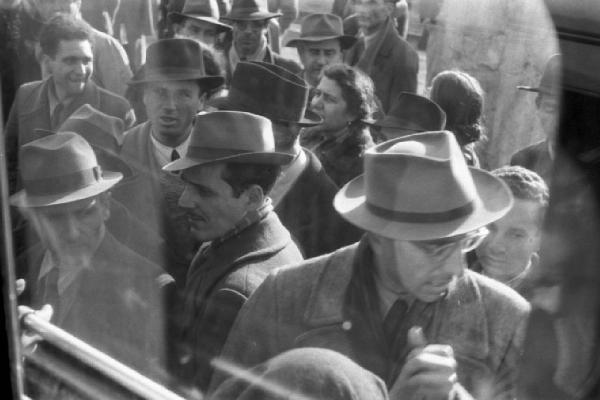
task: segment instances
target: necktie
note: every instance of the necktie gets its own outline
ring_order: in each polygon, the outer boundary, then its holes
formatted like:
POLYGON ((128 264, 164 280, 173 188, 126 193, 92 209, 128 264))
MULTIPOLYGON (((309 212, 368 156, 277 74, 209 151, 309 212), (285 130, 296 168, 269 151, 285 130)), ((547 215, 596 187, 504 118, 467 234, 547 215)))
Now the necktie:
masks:
POLYGON ((174 161, 180 158, 180 156, 176 149, 173 149, 171 155, 171 161, 174 161))
POLYGON ((394 349, 403 349, 407 340, 408 325, 406 319, 408 309, 408 305, 405 300, 397 299, 384 318, 383 325, 384 334, 390 350, 394 349))
POLYGON ((64 105, 60 102, 55 108, 52 114, 51 121, 51 129, 53 130, 57 130, 62 122, 62 116, 64 108, 64 105))

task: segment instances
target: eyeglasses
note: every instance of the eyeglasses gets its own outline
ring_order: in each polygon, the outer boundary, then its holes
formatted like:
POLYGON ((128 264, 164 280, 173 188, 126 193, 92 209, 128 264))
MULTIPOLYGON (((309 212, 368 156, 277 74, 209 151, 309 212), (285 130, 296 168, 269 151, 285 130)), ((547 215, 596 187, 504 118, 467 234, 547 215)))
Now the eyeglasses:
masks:
POLYGON ((447 248, 460 246, 462 254, 473 250, 478 247, 489 233, 488 229, 484 227, 472 232, 462 235, 447 238, 430 240, 417 241, 413 242, 418 246, 424 249, 434 249, 437 251, 447 248))

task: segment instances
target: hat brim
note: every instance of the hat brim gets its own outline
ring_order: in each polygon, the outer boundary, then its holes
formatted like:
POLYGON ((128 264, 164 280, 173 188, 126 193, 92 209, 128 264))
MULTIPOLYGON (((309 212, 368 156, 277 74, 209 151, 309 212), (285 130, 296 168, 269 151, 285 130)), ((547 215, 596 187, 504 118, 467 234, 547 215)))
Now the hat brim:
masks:
POLYGON ((252 21, 270 19, 283 16, 283 13, 274 13, 263 11, 257 11, 259 12, 248 13, 250 14, 242 13, 233 13, 231 12, 224 16, 220 19, 234 21, 238 20, 243 21, 252 21))
MULTIPOLYGON (((220 110, 229 111, 244 111, 249 112, 244 107, 232 102, 226 95, 225 97, 220 97, 209 100, 207 104, 210 106, 220 110)), ((300 120, 296 121, 289 120, 283 119, 272 119, 276 121, 292 122, 297 124, 302 127, 309 127, 318 125, 323 122, 322 118, 312 111, 307 110, 304 115, 300 120)))
POLYGON ((284 165, 289 163, 293 160, 294 156, 288 153, 274 152, 249 152, 225 157, 221 157, 210 159, 192 158, 184 157, 170 163, 163 167, 163 170, 168 171, 179 171, 202 165, 205 165, 218 162, 243 163, 252 163, 272 165, 284 165))
POLYGON ((332 36, 311 36, 294 38, 289 40, 285 45, 287 47, 297 47, 298 43, 304 42, 308 43, 312 43, 321 42, 326 40, 339 39, 343 51, 351 47, 356 43, 357 39, 356 37, 348 35, 334 35, 332 36))
POLYGON ((209 90, 215 89, 221 86, 226 82, 223 76, 204 76, 199 73, 194 74, 180 73, 172 73, 170 74, 145 74, 140 78, 136 80, 130 80, 127 85, 137 85, 146 83, 166 81, 178 81, 193 80, 198 82, 209 90))
POLYGON ((123 177, 122 173, 105 171, 102 175, 102 180, 79 190, 65 194, 37 196, 28 195, 24 189, 10 197, 10 204, 14 206, 26 208, 42 207, 58 205, 64 204, 86 199, 107 191, 119 182, 123 177))
POLYGON ((170 12, 167 17, 171 23, 178 23, 187 18, 205 22, 215 25, 220 32, 226 32, 232 30, 231 26, 221 22, 215 18, 201 15, 189 14, 185 14, 177 12, 170 12))
POLYGON ((536 87, 528 86, 517 86, 517 89, 520 90, 531 92, 539 93, 540 92, 540 88, 536 87))
POLYGON ((364 175, 359 176, 346 184, 336 195, 334 201, 334 207, 342 217, 354 225, 366 231, 372 232, 391 239, 413 241, 440 239, 468 233, 483 227, 505 215, 512 206, 513 202, 510 190, 504 182, 485 171, 470 167, 474 182, 480 201, 475 202, 474 210, 467 216, 447 222, 433 223, 411 223, 394 221, 377 215, 370 211, 366 203, 364 175))

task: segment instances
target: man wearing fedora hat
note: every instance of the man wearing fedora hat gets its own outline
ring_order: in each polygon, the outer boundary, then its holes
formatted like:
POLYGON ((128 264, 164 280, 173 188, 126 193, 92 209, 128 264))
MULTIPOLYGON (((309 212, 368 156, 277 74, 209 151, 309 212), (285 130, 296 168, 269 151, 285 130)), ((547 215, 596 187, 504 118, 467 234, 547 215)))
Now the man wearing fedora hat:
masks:
POLYGON ((231 79, 233 72, 240 61, 261 61, 275 64, 289 70, 295 74, 301 73, 302 68, 296 61, 283 57, 273 51, 267 42, 266 36, 269 29, 269 21, 283 14, 268 12, 267 0, 233 0, 231 10, 227 15, 223 16, 223 20, 230 21, 233 28, 232 35, 232 41, 225 50, 227 83, 231 79))
POLYGON ((233 76, 227 97, 213 100, 212 105, 220 109, 250 112, 270 119, 274 129, 276 149, 294 156, 293 161, 285 167, 270 194, 276 212, 284 226, 289 230, 306 258, 327 253, 356 240, 360 234, 339 217, 333 208, 332 201, 337 189, 335 183, 328 177, 319 160, 312 152, 300 146, 299 137, 301 128, 318 125, 322 119, 307 109, 307 99, 309 91, 305 81, 289 71, 276 65, 262 62, 240 62, 233 76))
POLYGON ((385 0, 357 0, 354 5, 360 30, 359 40, 346 54, 346 62, 350 65, 360 68, 371 77, 375 86, 376 94, 382 105, 383 113, 388 112, 394 99, 400 92, 405 91, 415 93, 417 89, 417 78, 419 66, 418 54, 409 43, 402 38, 397 31, 388 6, 385 0))
POLYGON ((513 154, 510 161, 510 165, 517 165, 532 170, 540 175, 546 182, 550 183, 552 168, 554 162, 556 147, 556 143, 557 124, 559 117, 560 96, 561 84, 560 79, 562 59, 560 54, 554 54, 548 59, 538 87, 524 86, 518 86, 518 89, 538 94, 535 100, 537 111, 537 115, 546 136, 543 140, 539 141, 520 150, 513 154))
POLYGON ((276 151, 271 123, 268 119, 250 113, 230 111, 216 111, 198 116, 193 129, 191 142, 184 157, 163 167, 167 171, 180 171, 185 188, 179 200, 180 207, 185 210, 190 223, 190 233, 200 242, 206 243, 195 256, 189 270, 184 294, 183 331, 181 362, 181 375, 184 380, 205 390, 212 374, 211 360, 218 355, 239 309, 270 271, 279 266, 300 261, 302 257, 286 228, 279 221, 268 196, 283 165, 289 163, 293 157, 289 154, 276 151))
POLYGON ((105 224, 110 215, 110 191, 121 179, 123 174, 102 170, 91 147, 86 140, 74 132, 60 132, 32 141, 21 148, 23 185, 24 189, 10 197, 11 204, 18 207, 31 222, 41 240, 18 259, 17 276, 26 280, 25 292, 19 297, 22 302, 35 308, 48 303, 54 308, 54 323, 124 363, 152 375, 164 367, 163 290, 172 285, 173 279, 157 266, 121 244, 106 228, 105 224))
MULTIPOLYGON (((477 246, 486 233, 485 226, 506 214, 512 205, 512 196, 503 182, 485 171, 467 167, 458 144, 449 131, 420 133, 385 142, 367 151, 365 155, 365 173, 346 184, 336 195, 334 206, 343 217, 366 232, 360 242, 330 254, 272 272, 240 312, 222 353, 223 359, 243 367, 252 367, 277 354, 295 347, 323 347, 341 352, 386 381, 392 399, 432 399, 469 398, 465 388, 476 398, 510 398, 515 384, 514 375, 529 309, 528 303, 513 290, 497 282, 465 269, 464 253, 477 246)), ((215 389, 223 377, 219 373, 213 380, 210 387, 215 389)))
POLYGON ((208 92, 222 85, 223 76, 206 76, 203 62, 202 51, 198 43, 189 39, 162 39, 150 45, 147 50, 147 59, 143 72, 130 84, 141 87, 148 120, 126 132, 120 154, 134 169, 138 175, 136 181, 120 187, 114 196, 120 201, 139 219, 160 235, 165 238, 169 252, 174 258, 168 261, 168 270, 175 278, 178 284, 183 287, 188 266, 198 245, 190 236, 188 220, 176 204, 183 189, 183 184, 177 176, 162 171, 162 167, 185 154, 190 141, 192 126, 196 114, 204 108, 204 103, 208 92))
POLYGON ((203 43, 212 48, 214 48, 218 36, 225 33, 231 32, 231 26, 220 21, 220 15, 218 6, 216 0, 187 0, 185 3, 181 12, 169 12, 168 17, 173 27, 175 37, 179 37, 193 39, 203 43))
POLYGON ((55 131, 65 119, 83 104, 88 104, 105 113, 122 119, 129 128, 135 121, 135 117, 128 102, 123 98, 97 86, 92 80, 94 55, 92 49, 93 41, 87 24, 72 17, 62 15, 54 18, 45 24, 40 35, 40 44, 42 55, 42 62, 51 73, 45 80, 26 83, 19 88, 6 125, 6 140, 9 176, 11 185, 11 193, 19 189, 18 176, 19 161, 18 156, 20 146, 34 139, 34 129, 38 128, 55 131))
POLYGON ((329 65, 343 62, 343 51, 353 46, 356 41, 355 37, 344 34, 343 25, 341 18, 332 14, 309 14, 302 20, 300 36, 287 42, 286 46, 296 47, 302 64, 304 66, 303 77, 308 84, 313 88, 317 86, 319 82, 323 68, 329 65))
POLYGON ((407 92, 401 92, 387 114, 382 118, 375 122, 374 126, 380 129, 382 135, 388 140, 420 132, 443 130, 445 128, 446 116, 445 112, 433 101, 423 96, 407 92))

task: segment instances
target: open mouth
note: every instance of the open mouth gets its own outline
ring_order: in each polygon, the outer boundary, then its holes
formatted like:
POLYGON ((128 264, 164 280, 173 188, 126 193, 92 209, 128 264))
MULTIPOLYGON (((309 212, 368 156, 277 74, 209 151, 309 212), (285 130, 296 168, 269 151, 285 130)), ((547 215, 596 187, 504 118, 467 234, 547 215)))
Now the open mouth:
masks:
POLYGON ((160 118, 159 116, 160 123, 168 126, 175 125, 178 123, 178 119, 175 117, 165 116, 161 116, 160 118))

